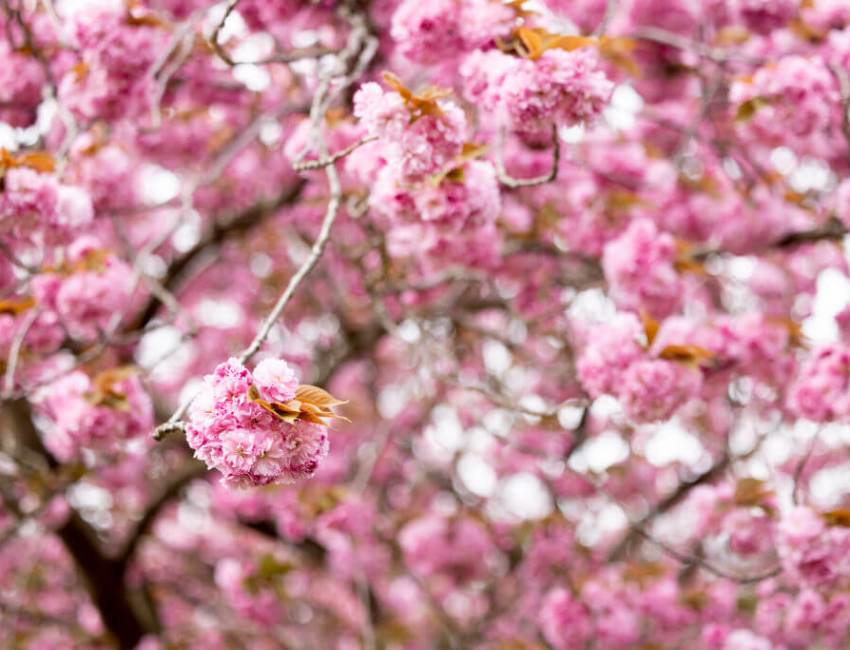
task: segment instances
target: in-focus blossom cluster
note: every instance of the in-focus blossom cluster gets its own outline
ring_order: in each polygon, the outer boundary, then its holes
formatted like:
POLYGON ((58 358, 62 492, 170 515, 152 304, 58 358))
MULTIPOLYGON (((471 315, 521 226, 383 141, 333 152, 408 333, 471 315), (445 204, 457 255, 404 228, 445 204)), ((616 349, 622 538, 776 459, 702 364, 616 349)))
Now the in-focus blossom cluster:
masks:
POLYGON ((252 373, 235 358, 219 365, 213 373, 205 377, 201 390, 191 408, 186 438, 198 457, 210 468, 220 471, 227 485, 240 487, 293 482, 313 476, 329 449, 328 429, 325 423, 329 407, 340 403, 319 388, 299 386, 296 375, 283 359, 266 359, 260 362, 252 373))

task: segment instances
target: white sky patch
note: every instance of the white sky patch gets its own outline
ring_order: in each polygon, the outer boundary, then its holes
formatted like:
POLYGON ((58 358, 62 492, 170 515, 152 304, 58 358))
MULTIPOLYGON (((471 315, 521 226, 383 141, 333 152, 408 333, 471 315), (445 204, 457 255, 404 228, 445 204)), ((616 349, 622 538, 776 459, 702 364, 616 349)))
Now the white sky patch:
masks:
POLYGON ((170 326, 165 326, 154 329, 147 333, 142 337, 136 350, 135 357, 137 363, 144 368, 148 368, 159 361, 167 350, 175 349, 180 343, 182 335, 178 328, 170 326))
POLYGON ((809 437, 817 435, 820 441, 832 447, 842 447, 850 445, 850 426, 839 423, 835 423, 820 425, 811 422, 810 425, 814 431, 809 437))
POLYGON ((16 129, 5 123, 0 122, 0 147, 13 151, 17 149, 18 145, 18 141, 16 137, 16 129))
POLYGON ((465 441, 465 449, 469 452, 484 454, 491 448, 494 443, 494 436, 483 427, 474 427, 464 431, 465 441))
POLYGON ((277 145, 281 140, 283 133, 283 129, 279 123, 270 120, 264 122, 260 128, 259 135, 259 140, 265 145, 269 147, 277 145))
POLYGON ((760 454, 772 465, 778 465, 786 461, 794 450, 795 446, 791 438, 774 434, 767 437, 760 447, 760 454))
POLYGON ((496 376, 503 374, 511 366, 511 354, 505 345, 498 341, 490 339, 484 342, 482 351, 485 368, 489 374, 496 376))
POLYGON ((135 354, 136 363, 150 372, 149 378, 154 382, 171 378, 179 374, 193 358, 191 345, 182 340, 180 330, 174 327, 167 326, 152 330, 144 335, 140 341, 135 354))
POLYGON ((793 151, 787 147, 778 147, 773 149, 770 155, 770 161, 774 168, 780 173, 784 175, 790 174, 797 167, 797 158, 793 151))
POLYGON ((602 472, 612 466, 625 460, 629 455, 629 446, 621 436, 613 431, 606 431, 584 443, 580 449, 573 454, 570 460, 570 466, 575 470, 583 473, 589 470, 593 472, 602 472))
POLYGON ((502 409, 494 409, 487 412, 482 419, 482 423, 488 431, 497 436, 504 437, 508 437, 514 429, 515 419, 515 415, 502 409))
POLYGON ((558 410, 557 415, 559 424, 566 429, 570 429, 571 430, 577 428, 581 421, 584 413, 584 407, 578 406, 566 405, 558 410))
POLYGON ((568 310, 569 315, 577 320, 603 322, 609 321, 616 315, 617 311, 613 301, 605 295, 601 289, 595 288, 579 292, 572 301, 568 310))
POLYGON ((160 166, 152 164, 145 164, 140 170, 138 179, 142 201, 149 204, 157 204, 169 201, 177 197, 180 189, 180 178, 172 172, 160 166))
POLYGON ((850 303, 850 279, 836 269, 827 269, 819 275, 817 282, 817 289, 811 316, 804 321, 802 325, 803 333, 815 343, 827 343, 836 341, 839 335, 838 328, 833 317, 850 303))
POLYGON ((625 131, 634 127, 637 113, 643 108, 644 103, 641 97, 630 85, 619 85, 615 89, 612 95, 610 103, 604 110, 603 115, 606 122, 611 128, 625 131))
POLYGON ((735 256, 728 260, 725 265, 728 273, 733 279, 743 282, 748 280, 751 276, 756 267, 756 258, 749 256, 735 256))
POLYGON ((809 494, 818 506, 825 509, 839 506, 842 496, 850 491, 850 462, 822 470, 814 475, 809 484, 809 494))
POLYGON ((514 518, 531 520, 545 517, 551 513, 553 506, 550 494, 540 479, 532 474, 528 473, 519 473, 504 479, 495 497, 499 507, 514 518))
POLYGON ((234 301, 219 297, 215 298, 208 298, 200 301, 195 311, 195 315, 200 324, 204 326, 220 328, 229 328, 237 326, 244 318, 243 311, 240 305, 234 301))
POLYGON ((110 508, 113 503, 112 497, 109 491, 98 486, 85 482, 81 482, 73 485, 69 488, 67 494, 69 503, 74 507, 78 509, 91 509, 93 510, 110 508))
POLYGON ((185 252, 191 249, 200 240, 202 221, 200 215, 194 210, 189 210, 182 217, 182 222, 176 229, 171 238, 171 242, 177 251, 181 252, 185 252))
MULTIPOLYGON (((378 395, 377 406, 382 418, 389 419, 393 418, 401 411, 405 404, 408 392, 403 385, 391 384, 382 389, 378 395)), ((435 413, 435 419, 439 413, 435 413)))
POLYGON ((591 415, 595 418, 603 419, 613 417, 622 413, 622 407, 617 399, 612 396, 607 395, 603 395, 594 400, 591 406, 591 415))
POLYGON ((398 326, 396 332, 399 338, 406 343, 411 344, 419 342, 423 332, 414 319, 406 319, 398 326))
POLYGON ((468 453, 462 456, 458 462, 457 470, 461 480, 466 488, 472 493, 482 497, 488 497, 493 494, 497 484, 497 477, 495 471, 480 455, 468 453))
POLYGON ((232 58, 236 61, 244 61, 248 62, 259 61, 268 57, 274 52, 274 40, 269 34, 261 33, 259 34, 253 34, 241 42, 233 49, 232 58))
POLYGON ((644 452, 649 462, 656 466, 661 467, 677 462, 681 462, 690 466, 697 462, 704 453, 704 449, 697 437, 689 433, 674 420, 659 427, 646 444, 644 452))
POLYGON ((560 140, 568 144, 577 144, 583 142, 585 135, 585 128, 581 125, 576 125, 574 126, 561 128, 558 132, 560 140))
MULTIPOLYGON (((226 43, 229 39, 245 35, 247 31, 247 26, 244 20, 238 11, 232 11, 219 32, 218 43, 226 43)), ((205 25, 206 31, 211 34, 212 32, 220 22, 226 11, 227 7, 227 3, 222 2, 217 5, 212 7, 207 14, 205 25)))
POLYGON ((519 400, 519 406, 530 411, 539 412, 545 412, 547 409, 546 401, 541 396, 534 394, 522 396, 519 400))
POLYGON ((122 7, 123 3, 119 0, 59 0, 55 4, 57 15, 68 18, 78 13, 90 13, 101 8, 108 9, 117 9, 122 7))
POLYGON ((819 160, 803 160, 792 172, 789 177, 789 181, 794 191, 801 193, 805 193, 811 191, 823 191, 828 188, 833 179, 832 173, 827 165, 819 160))
POLYGON ((446 450, 455 451, 461 449, 463 445, 463 428, 459 419, 456 413, 453 409, 446 407, 437 407, 434 412, 432 424, 426 428, 425 435, 426 440, 436 446, 441 447, 446 450))
POLYGON ((597 505, 596 509, 586 510, 580 519, 576 529, 576 535, 580 542, 588 546, 595 546, 603 537, 612 532, 624 529, 628 524, 628 520, 623 511, 617 504, 608 503, 601 506, 597 505))
POLYGON ((245 87, 254 92, 261 92, 268 88, 271 83, 271 77, 268 71, 262 66, 250 64, 243 64, 234 67, 233 72, 234 78, 241 82, 245 87))

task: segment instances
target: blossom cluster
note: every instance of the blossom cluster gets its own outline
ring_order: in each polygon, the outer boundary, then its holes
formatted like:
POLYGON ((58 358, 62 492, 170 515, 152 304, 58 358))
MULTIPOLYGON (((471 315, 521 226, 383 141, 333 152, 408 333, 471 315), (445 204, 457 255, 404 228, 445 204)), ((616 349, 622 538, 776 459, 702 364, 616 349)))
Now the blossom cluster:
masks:
POLYGON ((136 116, 148 108, 152 99, 153 78, 149 71, 156 60, 159 49, 165 42, 165 32, 157 27, 153 16, 137 16, 127 9, 105 6, 73 24, 73 34, 82 59, 67 71, 59 85, 59 97, 80 119, 91 120, 99 118, 112 120, 136 116))
POLYGON ((40 172, 25 166, 19 166, 6 171, 4 177, 4 190, 0 204, 0 232, 11 244, 50 245, 68 242, 72 236, 78 233, 93 220, 93 210, 89 195, 79 187, 63 184, 54 175, 40 172))
POLYGON ((445 58, 455 56, 459 51, 470 50, 491 45, 499 38, 508 37, 516 18, 514 11, 502 3, 483 0, 459 3, 449 0, 424 3, 413 0, 403 0, 393 14, 390 35, 398 45, 399 51, 405 57, 418 63, 438 63, 445 58))
POLYGON ((328 429, 321 418, 302 416, 298 395, 307 400, 303 392, 299 392, 297 379, 291 367, 283 359, 267 359, 260 362, 252 373, 237 360, 232 358, 218 366, 212 374, 206 376, 199 394, 192 404, 186 438, 198 458, 204 461, 209 468, 220 471, 227 485, 240 487, 278 483, 290 483, 313 476, 329 449, 328 429))
POLYGON ((579 358, 577 369, 580 380, 590 395, 612 394, 617 397, 628 415, 640 421, 650 421, 666 419, 700 393, 703 383, 703 373, 698 362, 702 351, 698 348, 691 350, 684 348, 681 356, 676 345, 662 347, 655 343, 648 350, 644 348, 645 334, 639 320, 631 314, 623 314, 616 321, 593 330, 594 334, 579 358))
POLYGON ((92 377, 80 370, 70 371, 44 387, 38 399, 38 409, 52 422, 44 443, 57 458, 66 461, 78 458, 83 448, 103 453, 118 451, 134 441, 146 440, 154 421, 152 401, 134 368, 118 368, 104 371, 92 377))
POLYGON ((547 50, 536 60, 514 57, 495 50, 473 52, 464 61, 461 71, 465 84, 467 98, 500 115, 508 128, 523 133, 537 134, 548 131, 552 126, 570 126, 591 122, 600 114, 610 97, 614 86, 602 69, 597 55, 590 47, 571 51, 556 49, 547 50))
POLYGON ((495 168, 489 161, 477 159, 476 146, 466 141, 470 136, 464 113, 456 103, 445 98, 440 90, 428 90, 415 95, 392 78, 387 78, 393 89, 385 90, 375 82, 363 84, 354 97, 354 114, 370 135, 378 136, 379 140, 355 153, 348 162, 352 170, 360 169, 359 175, 374 186, 369 198, 369 205, 384 222, 387 229, 387 250, 392 257, 404 257, 414 253, 432 252, 442 257, 477 255, 487 257, 488 249, 473 254, 473 247, 486 249, 501 203, 495 168))

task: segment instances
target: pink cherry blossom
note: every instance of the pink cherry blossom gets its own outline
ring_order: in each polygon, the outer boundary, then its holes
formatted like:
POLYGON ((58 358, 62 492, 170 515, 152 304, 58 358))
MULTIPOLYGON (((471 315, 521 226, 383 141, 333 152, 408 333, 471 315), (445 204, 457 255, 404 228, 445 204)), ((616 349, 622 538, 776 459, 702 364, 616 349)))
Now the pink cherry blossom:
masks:
POLYGON ((0 7, 0 435, 0 646, 28 650, 121 648, 475 650, 845 650, 850 642, 850 447, 850 259, 850 0, 370 0, 108 0, 64 1, 6 0, 0 7))
POLYGON ((213 374, 206 376, 199 396, 193 401, 186 438, 198 458, 204 461, 210 469, 219 469, 226 484, 235 487, 281 483, 290 483, 313 476, 329 450, 328 432, 325 426, 300 420, 284 422, 252 399, 250 389, 255 388, 265 400, 286 401, 294 397, 297 380, 293 371, 284 360, 270 358, 259 363, 253 374, 235 358, 217 366, 213 374))

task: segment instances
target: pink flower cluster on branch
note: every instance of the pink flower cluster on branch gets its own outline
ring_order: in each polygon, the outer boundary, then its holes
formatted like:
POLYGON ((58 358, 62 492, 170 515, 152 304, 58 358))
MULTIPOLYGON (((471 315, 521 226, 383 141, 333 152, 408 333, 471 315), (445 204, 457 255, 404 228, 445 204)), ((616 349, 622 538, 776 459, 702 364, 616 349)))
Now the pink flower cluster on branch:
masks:
POLYGON ((266 359, 260 362, 252 373, 235 358, 219 365, 213 373, 205 377, 202 390, 190 408, 187 441, 195 451, 195 456, 205 462, 209 468, 219 470, 227 484, 236 487, 282 483, 290 483, 313 476, 330 448, 326 420, 335 416, 329 407, 342 403, 322 390, 311 386, 299 386, 293 370, 282 359, 266 359))

